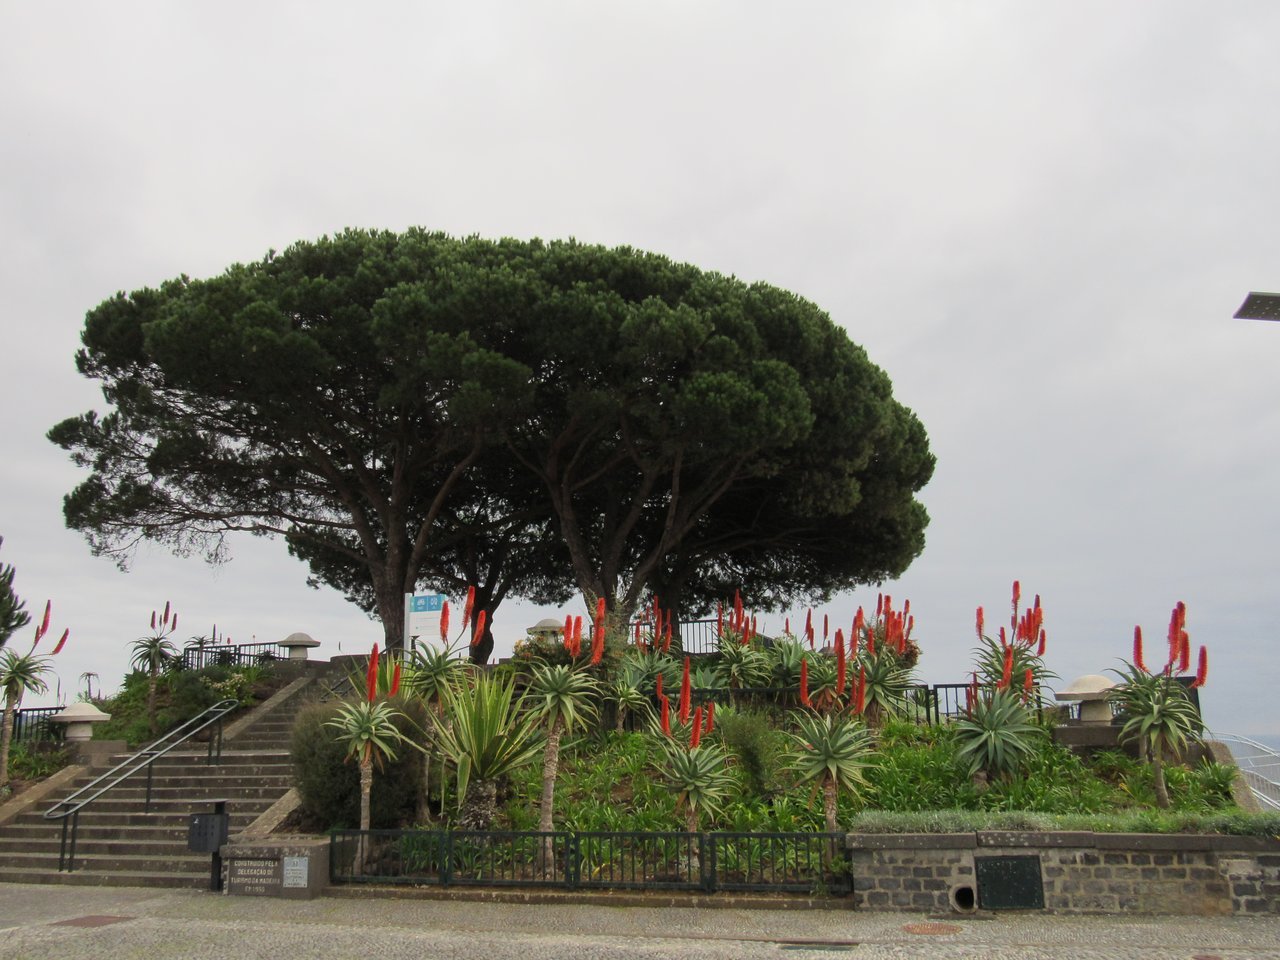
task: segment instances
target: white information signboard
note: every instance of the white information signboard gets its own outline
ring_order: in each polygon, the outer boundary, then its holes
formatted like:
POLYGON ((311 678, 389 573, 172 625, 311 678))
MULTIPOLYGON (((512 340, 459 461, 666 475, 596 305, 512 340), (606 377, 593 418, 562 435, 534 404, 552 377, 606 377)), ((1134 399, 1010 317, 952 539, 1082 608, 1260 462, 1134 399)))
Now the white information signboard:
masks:
POLYGON ((405 612, 406 638, 418 637, 421 642, 438 642, 441 613, 446 597, 442 594, 405 594, 405 612))

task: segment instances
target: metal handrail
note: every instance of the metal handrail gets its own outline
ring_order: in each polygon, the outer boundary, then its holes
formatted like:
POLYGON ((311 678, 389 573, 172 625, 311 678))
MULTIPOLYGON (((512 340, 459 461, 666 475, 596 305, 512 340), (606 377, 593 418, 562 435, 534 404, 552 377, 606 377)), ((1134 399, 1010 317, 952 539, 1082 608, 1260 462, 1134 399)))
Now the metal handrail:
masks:
POLYGON ((240 704, 235 698, 220 701, 118 764, 75 792, 59 801, 43 814, 43 819, 63 821, 58 870, 74 870, 75 850, 79 813, 86 806, 139 771, 147 769, 147 781, 144 813, 150 812, 154 762, 197 733, 216 723, 216 735, 210 735, 206 762, 213 764, 220 760, 222 747, 222 719, 240 704), (113 777, 90 795, 74 803, 82 795, 113 777))

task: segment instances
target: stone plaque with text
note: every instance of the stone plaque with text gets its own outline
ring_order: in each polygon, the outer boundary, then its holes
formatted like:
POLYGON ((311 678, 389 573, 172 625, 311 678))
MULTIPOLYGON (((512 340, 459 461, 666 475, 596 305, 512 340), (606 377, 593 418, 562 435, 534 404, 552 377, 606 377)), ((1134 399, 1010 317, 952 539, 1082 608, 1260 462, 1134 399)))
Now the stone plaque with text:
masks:
POLYGON ((228 861, 228 892, 232 895, 265 896, 278 896, 282 885, 282 865, 280 860, 272 859, 233 859, 228 861))

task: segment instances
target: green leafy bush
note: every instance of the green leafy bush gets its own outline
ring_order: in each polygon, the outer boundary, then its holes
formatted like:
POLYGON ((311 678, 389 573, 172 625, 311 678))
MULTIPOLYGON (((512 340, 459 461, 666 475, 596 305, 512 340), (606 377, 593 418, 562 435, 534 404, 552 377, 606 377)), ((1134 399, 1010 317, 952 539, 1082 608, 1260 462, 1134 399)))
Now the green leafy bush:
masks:
POLYGON ((766 715, 758 711, 743 709, 722 709, 716 711, 714 735, 718 737, 731 756, 743 780, 746 791, 766 798, 779 790, 780 786, 778 774, 789 745, 786 735, 774 727, 766 715))

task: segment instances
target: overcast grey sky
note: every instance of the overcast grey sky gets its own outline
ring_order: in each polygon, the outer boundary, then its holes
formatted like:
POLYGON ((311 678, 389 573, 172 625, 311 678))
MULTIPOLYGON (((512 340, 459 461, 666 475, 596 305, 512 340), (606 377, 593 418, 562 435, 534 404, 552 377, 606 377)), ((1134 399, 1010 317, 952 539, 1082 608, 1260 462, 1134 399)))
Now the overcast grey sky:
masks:
MULTIPOLYGON (((973 609, 1005 610, 1013 578, 1044 598, 1050 665, 1064 680, 1118 665, 1138 622, 1158 646, 1171 606, 1185 599, 1192 642, 1210 646, 1206 717, 1219 731, 1280 736, 1276 707, 1280 504, 1280 325, 1230 319, 1248 289, 1280 289, 1278 4, 1080 2, 600 3, 26 3, 0 2, 0 535, 30 610, 53 598, 55 628, 73 630, 58 667, 64 688, 91 670, 113 687, 152 608, 173 601, 187 636, 216 624, 237 640, 271 640, 305 629, 329 652, 365 650, 381 631, 335 595, 307 590, 304 570, 277 541, 239 540, 225 568, 145 552, 124 575, 63 527, 60 502, 79 474, 43 436, 55 421, 103 404, 95 386, 76 375, 73 360, 85 311, 110 295, 185 273, 196 277, 347 226, 552 238, 634 246, 794 291, 824 307, 893 379, 897 396, 921 416, 939 465, 922 497, 932 516, 925 553, 889 592, 913 600, 925 681, 960 681, 973 645, 973 609)), ((499 653, 548 611, 506 605, 497 614, 499 653)), ((827 608, 837 624, 876 596, 866 588, 827 608)))

